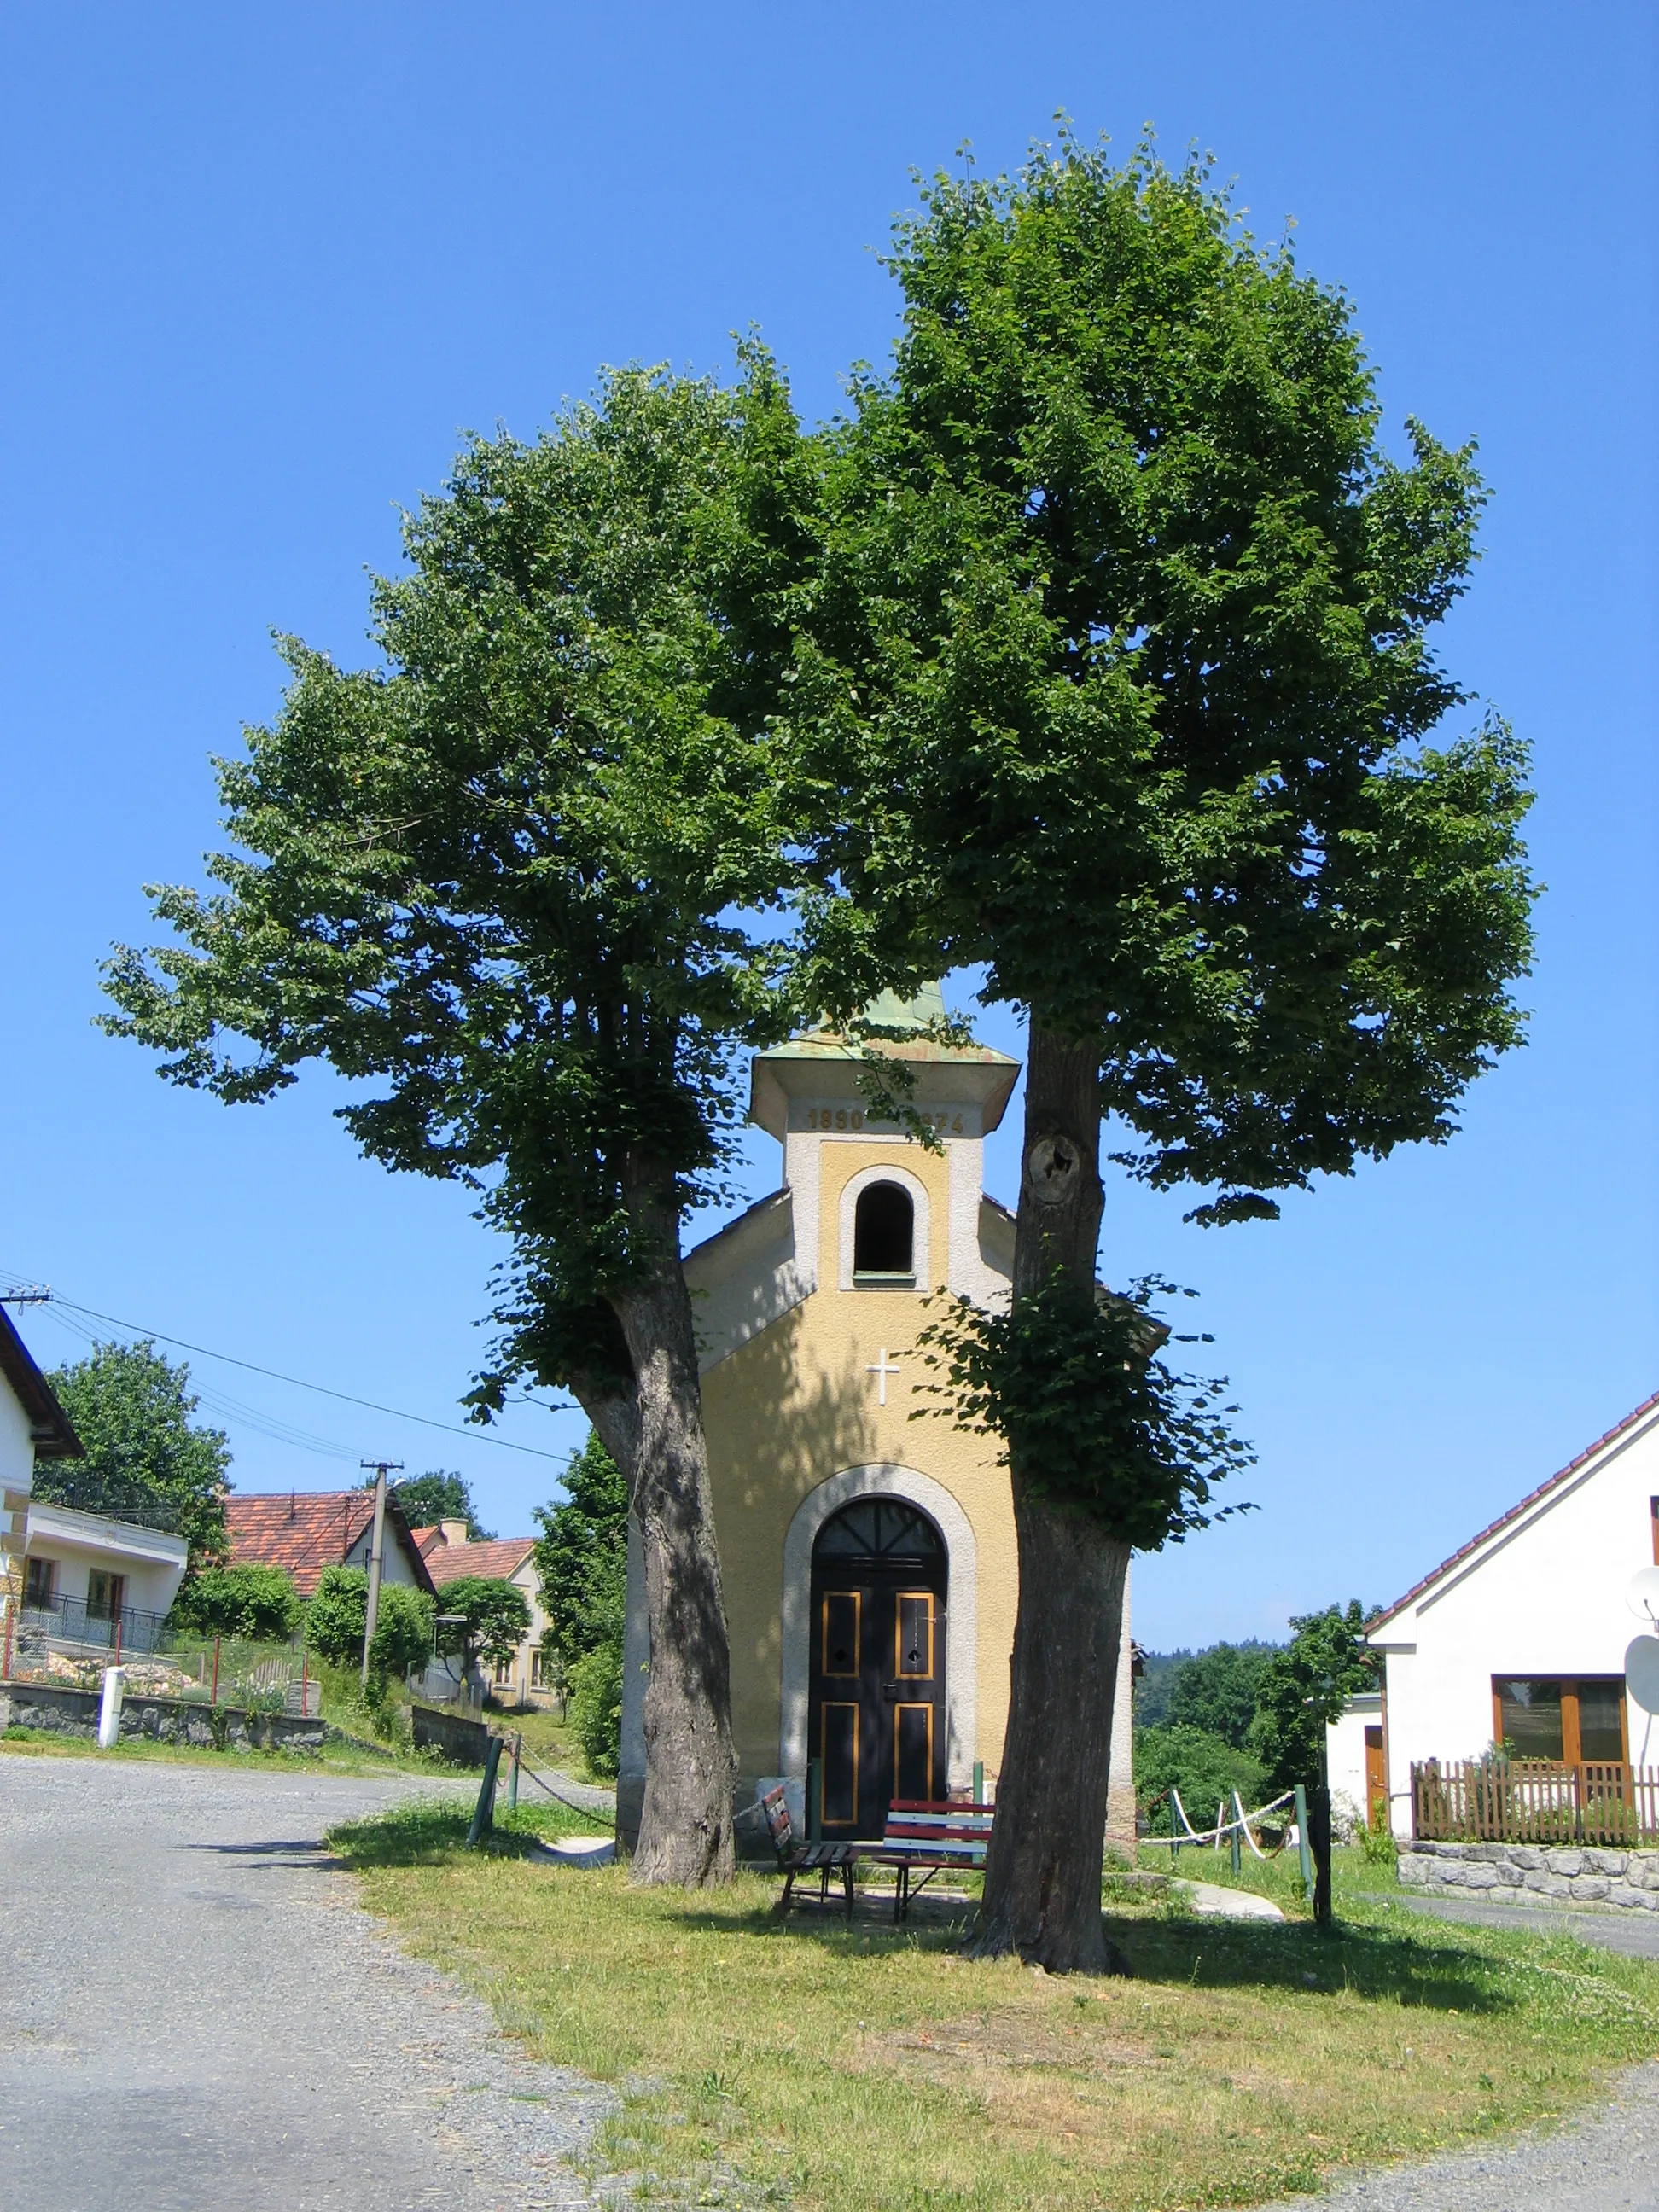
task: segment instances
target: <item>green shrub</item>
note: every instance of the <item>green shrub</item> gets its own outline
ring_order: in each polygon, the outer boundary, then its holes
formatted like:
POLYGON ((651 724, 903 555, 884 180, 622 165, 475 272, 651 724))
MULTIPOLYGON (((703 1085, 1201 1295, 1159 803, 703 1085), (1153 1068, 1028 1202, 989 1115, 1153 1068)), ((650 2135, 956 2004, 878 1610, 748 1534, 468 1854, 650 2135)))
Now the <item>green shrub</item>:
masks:
POLYGON ((568 1712, 570 1725, 592 1775, 614 1781, 619 1771, 623 1662, 622 1640, 618 1638, 602 1643, 574 1662, 568 1673, 568 1712))
POLYGON ((201 1633, 273 1643, 287 1642, 298 1627, 306 1609, 288 1572, 279 1566, 247 1564, 226 1567, 208 1566, 185 1582, 177 1594, 169 1617, 169 1626, 201 1633))
POLYGON ((1138 1729, 1134 1742, 1134 1771, 1137 1796, 1142 1807, 1151 1809, 1152 1832, 1168 1835, 1178 1830, 1167 1795, 1172 1785, 1177 1789, 1193 1827, 1202 1830, 1212 1824, 1218 1802, 1224 1803, 1231 1816, 1232 1791, 1238 1790, 1249 1812, 1262 1802, 1264 1779, 1262 1765, 1247 1752, 1234 1747, 1218 1735, 1193 1727, 1170 1725, 1138 1729))
POLYGON ((332 1565, 323 1571, 306 1613, 306 1639, 308 1646, 334 1665, 343 1666, 354 1658, 361 1659, 367 1623, 367 1574, 363 1569, 332 1565))
POLYGON ((424 1664, 432 1651, 434 1608, 432 1600, 424 1593, 403 1584, 383 1584, 380 1595, 375 1632, 369 1647, 370 1672, 380 1682, 401 1682, 410 1667, 424 1664))
POLYGON ((1393 1866, 1397 1865, 1398 1848, 1395 1837, 1386 1824, 1373 1826, 1361 1820, 1355 1823, 1353 1838, 1367 1864, 1393 1866))

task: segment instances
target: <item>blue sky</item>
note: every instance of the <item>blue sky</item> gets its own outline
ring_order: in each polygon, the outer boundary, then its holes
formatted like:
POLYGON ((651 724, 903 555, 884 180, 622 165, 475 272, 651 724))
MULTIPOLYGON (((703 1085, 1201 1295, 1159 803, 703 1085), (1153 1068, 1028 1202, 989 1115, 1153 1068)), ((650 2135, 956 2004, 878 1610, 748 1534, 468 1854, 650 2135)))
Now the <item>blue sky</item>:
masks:
MULTIPOLYGON (((1349 289, 1380 374, 1390 439, 1413 411, 1449 441, 1476 435, 1495 492, 1474 589, 1445 631, 1445 657, 1534 744, 1539 794, 1529 834, 1544 881, 1530 1045, 1477 1088, 1458 1139, 1290 1201, 1281 1224, 1203 1234, 1181 1226, 1182 1202, 1111 1184, 1102 1261, 1115 1279, 1156 1268, 1197 1288, 1261 1462, 1239 1490, 1261 1509, 1137 1568, 1137 1632, 1154 1646, 1279 1631, 1291 1610, 1398 1591, 1659 1385, 1656 1338, 1654 595, 1655 28, 1641 5, 720 7, 376 6, 13 8, 0 24, 4 526, 0 554, 0 1271, 46 1280, 81 1304, 443 1423, 474 1370, 493 1248, 455 1190, 389 1176, 355 1155, 321 1073, 266 1109, 234 1111, 160 1085, 144 1055, 95 1033, 96 966, 112 939, 148 936, 143 881, 194 879, 216 830, 209 759, 276 703, 276 627, 355 661, 366 656, 364 569, 395 561, 398 506, 439 486, 464 428, 533 430, 608 362, 722 369, 734 331, 759 325, 813 419, 836 408, 846 365, 886 354, 896 299, 875 256, 925 170, 969 138, 982 167, 1012 163, 1060 107, 1126 151, 1149 119, 1169 155, 1208 147, 1265 235, 1292 216, 1304 265, 1349 289)), ((351 1408, 202 1359, 247 1488, 333 1486, 369 1454, 464 1468, 496 1527, 522 1529, 557 1464, 351 1408)), ((520 1406, 500 1433, 536 1452, 568 1452, 582 1421, 520 1406)), ((17 1316, 44 1362, 84 1348, 50 1308, 17 1316)), ((1012 1196, 1013 1146, 992 1146, 991 1188, 1012 1196)), ((755 1141, 752 1189, 775 1179, 775 1147, 755 1141)))

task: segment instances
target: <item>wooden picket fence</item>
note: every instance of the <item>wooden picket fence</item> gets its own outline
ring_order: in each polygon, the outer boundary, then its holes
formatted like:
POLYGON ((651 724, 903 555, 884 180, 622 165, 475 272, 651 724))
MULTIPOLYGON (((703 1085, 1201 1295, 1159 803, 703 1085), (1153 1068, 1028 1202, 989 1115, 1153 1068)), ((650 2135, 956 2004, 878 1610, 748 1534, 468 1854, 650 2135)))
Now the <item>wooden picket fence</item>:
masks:
POLYGON ((1411 1769, 1413 1834, 1419 1840, 1632 1845, 1659 1839, 1659 1769, 1612 1762, 1561 1763, 1538 1759, 1487 1759, 1474 1761, 1413 1763, 1411 1769))

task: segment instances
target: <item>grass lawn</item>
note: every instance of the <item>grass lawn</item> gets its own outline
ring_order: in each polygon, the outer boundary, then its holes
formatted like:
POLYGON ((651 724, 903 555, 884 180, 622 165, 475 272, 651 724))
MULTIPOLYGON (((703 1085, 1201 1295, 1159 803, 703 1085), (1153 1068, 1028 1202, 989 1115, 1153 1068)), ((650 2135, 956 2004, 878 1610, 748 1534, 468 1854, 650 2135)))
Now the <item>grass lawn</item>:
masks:
POLYGON ((271 1768, 358 1776, 402 1773, 432 1778, 440 1773, 468 1780, 465 1771, 446 1766, 423 1755, 382 1753, 375 1748, 331 1744, 319 1753, 228 1747, 225 1750, 125 1737, 117 1748, 105 1753, 90 1739, 18 1726, 0 1732, 0 1754, 70 1759, 137 1759, 164 1763, 222 1766, 228 1763, 251 1769, 271 1768))
MULTIPOLYGON (((331 1841, 361 1873, 368 1906, 393 1922, 410 1947, 485 1993, 505 2027, 542 2057, 635 2087, 599 2151, 622 2172, 692 2179, 708 2203, 776 2200, 813 2212, 1052 2212, 1248 2204, 1317 2184, 1328 2168, 1425 2152, 1551 2116, 1594 2095, 1613 2067, 1659 2051, 1659 1968, 1552 1937, 1427 1922, 1366 1891, 1379 1870, 1344 1866, 1339 1879, 1340 1933, 1322 1938, 1303 1917, 1283 1925, 1197 1921, 1143 1883, 1114 1891, 1112 1934, 1133 1966, 1133 1979, 1082 1980, 959 1957, 960 1929, 803 1911, 778 1921, 775 1882, 749 1875, 716 1896, 629 1890, 624 1870, 565 1871, 526 1857, 522 1835, 507 1830, 489 1855, 461 1850, 464 1813, 428 1803, 337 1831, 331 1841)), ((1295 1906, 1294 1860, 1272 1867, 1259 1886, 1295 1906)), ((1208 1880, 1217 1870, 1183 1851, 1177 1872, 1208 1880)))

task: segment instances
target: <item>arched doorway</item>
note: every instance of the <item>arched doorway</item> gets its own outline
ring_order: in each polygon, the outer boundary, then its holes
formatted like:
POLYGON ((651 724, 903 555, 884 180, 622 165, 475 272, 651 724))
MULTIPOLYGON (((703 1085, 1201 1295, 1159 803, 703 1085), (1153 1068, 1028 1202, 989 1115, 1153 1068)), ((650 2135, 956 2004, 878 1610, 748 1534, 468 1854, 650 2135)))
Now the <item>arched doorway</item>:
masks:
POLYGON ((817 1767, 821 1830, 827 1841, 878 1838, 893 1799, 939 1799, 946 1795, 947 1743, 945 1663, 948 1556, 941 1532, 928 1516, 902 1499, 878 1496, 858 1499, 827 1520, 814 1541, 811 1576, 809 1746, 817 1767))

